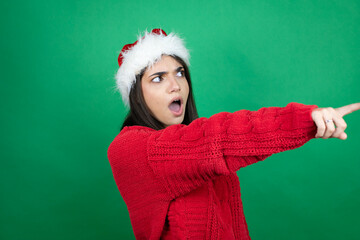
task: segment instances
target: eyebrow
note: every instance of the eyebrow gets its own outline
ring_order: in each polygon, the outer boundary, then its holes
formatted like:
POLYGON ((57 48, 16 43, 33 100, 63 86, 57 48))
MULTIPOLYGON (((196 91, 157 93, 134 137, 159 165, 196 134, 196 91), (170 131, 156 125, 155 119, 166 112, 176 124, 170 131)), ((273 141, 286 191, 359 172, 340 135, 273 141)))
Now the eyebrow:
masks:
MULTIPOLYGON (((167 73, 168 72, 157 72, 149 76, 150 77, 155 75, 160 76, 161 76, 167 73)), ((175 72, 177 72, 183 69, 185 67, 181 66, 177 68, 176 68, 175 72)))

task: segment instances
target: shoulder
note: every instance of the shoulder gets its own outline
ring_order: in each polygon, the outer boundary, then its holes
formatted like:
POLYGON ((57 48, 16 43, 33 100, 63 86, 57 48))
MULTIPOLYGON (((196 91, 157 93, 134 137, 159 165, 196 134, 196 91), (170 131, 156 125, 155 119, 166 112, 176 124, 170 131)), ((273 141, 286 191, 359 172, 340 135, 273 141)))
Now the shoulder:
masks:
POLYGON ((152 132, 157 131, 148 127, 136 126, 129 126, 131 127, 126 127, 122 129, 120 133, 116 136, 110 144, 107 151, 108 158, 110 162, 116 161, 121 158, 128 157, 129 153, 136 151, 140 153, 146 150, 146 143, 148 138, 152 132))
POLYGON ((127 126, 122 129, 118 135, 114 138, 109 147, 109 150, 116 146, 125 146, 133 143, 133 142, 143 138, 152 135, 150 134, 156 131, 156 130, 147 127, 139 126, 127 126))
POLYGON ((119 137, 125 137, 131 135, 141 135, 152 134, 150 133, 157 131, 153 129, 148 127, 140 126, 125 126, 121 131, 116 137, 115 139, 119 137))

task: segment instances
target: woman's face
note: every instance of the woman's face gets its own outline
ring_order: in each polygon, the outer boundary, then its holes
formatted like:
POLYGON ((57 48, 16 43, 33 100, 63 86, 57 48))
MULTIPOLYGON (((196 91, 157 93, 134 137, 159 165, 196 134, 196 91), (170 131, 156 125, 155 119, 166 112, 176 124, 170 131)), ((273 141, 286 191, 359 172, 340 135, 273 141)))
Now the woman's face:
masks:
POLYGON ((159 121, 165 125, 165 127, 176 124, 181 124, 184 118, 186 105, 189 93, 189 86, 185 75, 183 66, 172 57, 164 54, 161 59, 145 71, 141 81, 142 90, 145 102, 150 110, 152 115, 159 121))

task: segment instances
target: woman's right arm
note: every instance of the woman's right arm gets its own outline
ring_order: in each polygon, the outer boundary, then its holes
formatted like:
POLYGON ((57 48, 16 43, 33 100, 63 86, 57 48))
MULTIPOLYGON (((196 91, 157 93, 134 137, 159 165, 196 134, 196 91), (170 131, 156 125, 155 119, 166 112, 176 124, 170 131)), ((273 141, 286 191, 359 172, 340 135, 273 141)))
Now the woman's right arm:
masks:
POLYGON ((147 128, 147 160, 150 167, 168 192, 172 199, 185 194, 202 185, 207 181, 219 175, 226 175, 236 171, 241 168, 265 159, 272 154, 299 147, 314 137, 316 130, 315 125, 311 117, 311 113, 317 106, 309 106, 297 103, 290 103, 285 108, 276 107, 262 108, 257 111, 242 110, 232 113, 223 112, 212 116, 208 119, 204 118, 195 119, 190 125, 174 125, 158 131, 147 128))

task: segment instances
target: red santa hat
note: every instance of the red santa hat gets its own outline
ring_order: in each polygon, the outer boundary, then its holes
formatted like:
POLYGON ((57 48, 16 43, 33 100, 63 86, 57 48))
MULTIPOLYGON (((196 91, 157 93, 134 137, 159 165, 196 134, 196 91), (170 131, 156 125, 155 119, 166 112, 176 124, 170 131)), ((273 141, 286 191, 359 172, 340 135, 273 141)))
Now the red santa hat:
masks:
POLYGON ((145 31, 144 35, 139 37, 137 41, 131 44, 125 45, 119 55, 118 60, 119 68, 116 74, 116 85, 122 96, 123 101, 126 106, 129 106, 129 96, 131 88, 136 81, 136 75, 140 73, 145 68, 151 66, 159 60, 163 54, 175 56, 174 55, 179 57, 189 66, 189 54, 184 45, 183 40, 174 33, 167 34, 161 29, 154 29, 150 32, 145 31))

